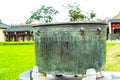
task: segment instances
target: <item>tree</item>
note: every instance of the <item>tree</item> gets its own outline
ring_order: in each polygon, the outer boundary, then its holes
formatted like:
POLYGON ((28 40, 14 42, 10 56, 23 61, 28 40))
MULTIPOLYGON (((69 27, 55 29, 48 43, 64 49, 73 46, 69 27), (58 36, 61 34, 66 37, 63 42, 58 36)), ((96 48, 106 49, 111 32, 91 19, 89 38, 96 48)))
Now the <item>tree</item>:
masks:
POLYGON ((97 17, 96 16, 96 15, 93 10, 92 10, 90 14, 90 18, 93 22, 93 18, 97 17))
POLYGON ((41 8, 36 10, 37 11, 32 11, 32 14, 29 19, 27 19, 26 23, 28 24, 34 22, 35 21, 44 22, 45 23, 52 22, 53 18, 53 16, 59 13, 59 12, 52 7, 47 6, 43 5, 41 8))
POLYGON ((86 20, 90 21, 94 21, 92 20, 96 17, 96 13, 94 13, 93 9, 91 12, 86 14, 85 19, 86 17, 86 20))
POLYGON ((70 21, 75 21, 84 20, 85 19, 85 15, 81 13, 81 11, 78 4, 72 4, 74 5, 67 4, 69 5, 65 6, 68 10, 69 15, 70 19, 70 21))

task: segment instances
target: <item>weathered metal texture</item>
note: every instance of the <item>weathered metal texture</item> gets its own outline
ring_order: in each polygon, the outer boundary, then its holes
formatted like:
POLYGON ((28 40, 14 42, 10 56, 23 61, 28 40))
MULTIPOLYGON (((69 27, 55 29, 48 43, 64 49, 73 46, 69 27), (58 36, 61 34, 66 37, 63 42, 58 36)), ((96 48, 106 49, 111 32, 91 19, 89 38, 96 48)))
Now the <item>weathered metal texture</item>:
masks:
POLYGON ((95 68, 97 72, 98 71, 100 71, 105 68, 106 54, 106 24, 102 23, 60 23, 58 24, 45 24, 36 26, 33 28, 33 32, 35 44, 36 62, 37 66, 39 67, 39 71, 41 72, 53 74, 57 74, 61 73, 68 74, 84 74, 88 68, 95 68))

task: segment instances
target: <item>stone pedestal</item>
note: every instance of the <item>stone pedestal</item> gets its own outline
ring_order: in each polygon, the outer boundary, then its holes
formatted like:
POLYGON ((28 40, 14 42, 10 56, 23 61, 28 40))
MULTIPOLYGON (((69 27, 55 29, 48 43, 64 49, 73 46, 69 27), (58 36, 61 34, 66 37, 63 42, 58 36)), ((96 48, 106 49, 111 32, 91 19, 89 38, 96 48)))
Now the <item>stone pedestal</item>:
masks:
MULTIPOLYGON (((46 79, 44 80, 88 80, 85 78, 80 78, 82 77, 78 75, 78 77, 76 77, 73 75, 65 75, 57 77, 54 75, 47 74, 46 77, 46 79)), ((102 73, 104 77, 102 78, 98 78, 95 80, 120 80, 120 72, 102 72, 102 73)), ((20 75, 20 80, 35 80, 33 79, 32 79, 31 75, 31 71, 26 71, 28 72, 25 72, 21 74, 20 75)), ((37 79, 40 80, 42 79, 37 79)), ((40 77, 40 76, 39 75, 39 77, 40 77)))

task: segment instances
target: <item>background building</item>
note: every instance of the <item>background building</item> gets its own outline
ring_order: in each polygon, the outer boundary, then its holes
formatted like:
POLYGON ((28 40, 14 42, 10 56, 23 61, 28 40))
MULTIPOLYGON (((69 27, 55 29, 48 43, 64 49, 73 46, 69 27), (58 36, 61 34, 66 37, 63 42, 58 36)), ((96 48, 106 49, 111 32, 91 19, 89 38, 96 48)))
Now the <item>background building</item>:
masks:
POLYGON ((115 40, 116 39, 120 40, 120 13, 114 17, 112 18, 114 19, 109 20, 109 37, 111 40, 115 40))
POLYGON ((14 25, 9 28, 5 30, 4 31, 5 37, 7 42, 8 41, 29 41, 33 40, 33 37, 30 33, 30 29, 31 31, 32 27, 28 25, 14 25))
POLYGON ((5 40, 5 36, 3 32, 5 29, 9 28, 9 25, 5 24, 0 21, 0 42, 4 42, 5 40))

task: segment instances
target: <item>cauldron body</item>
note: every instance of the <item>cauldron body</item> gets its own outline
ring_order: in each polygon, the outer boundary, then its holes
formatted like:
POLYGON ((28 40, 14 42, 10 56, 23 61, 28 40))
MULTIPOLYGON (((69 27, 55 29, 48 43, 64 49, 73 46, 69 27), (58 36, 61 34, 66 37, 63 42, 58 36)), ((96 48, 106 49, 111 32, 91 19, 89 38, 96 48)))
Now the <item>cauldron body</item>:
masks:
POLYGON ((94 68, 97 70, 95 71, 100 71, 104 69, 105 65, 106 57, 106 24, 102 23, 55 23, 53 24, 45 24, 37 25, 33 27, 33 31, 35 46, 36 60, 36 64, 38 67, 40 72, 54 74, 58 73, 69 74, 84 74, 88 68, 94 68))

